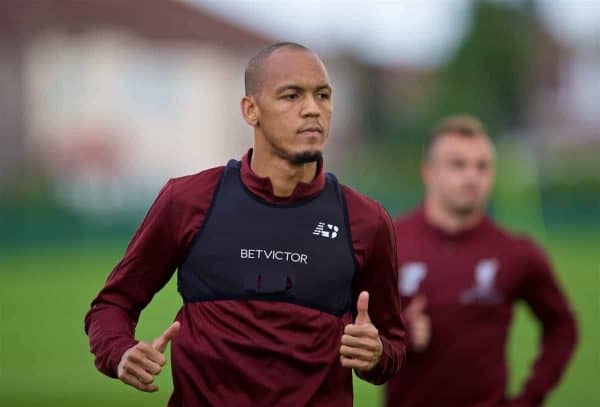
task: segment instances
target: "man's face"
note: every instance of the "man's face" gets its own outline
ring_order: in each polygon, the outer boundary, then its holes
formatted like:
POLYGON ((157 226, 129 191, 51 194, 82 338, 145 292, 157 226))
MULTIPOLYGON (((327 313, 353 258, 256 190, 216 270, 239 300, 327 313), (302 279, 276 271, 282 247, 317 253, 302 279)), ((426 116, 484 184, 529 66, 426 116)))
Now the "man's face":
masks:
POLYGON ((494 175, 494 151, 490 140, 484 135, 468 136, 452 133, 447 133, 438 137, 431 147, 428 159, 424 164, 423 173, 428 198, 436 200, 446 209, 457 214, 466 215, 485 208, 491 191, 494 175))
POLYGON ((331 96, 332 92, 327 73, 320 59, 312 53, 300 50, 288 49, 281 49, 274 52, 266 61, 259 88, 255 99, 257 107, 258 129, 277 155, 292 162, 300 163, 313 161, 321 156, 328 135, 332 108, 331 96))

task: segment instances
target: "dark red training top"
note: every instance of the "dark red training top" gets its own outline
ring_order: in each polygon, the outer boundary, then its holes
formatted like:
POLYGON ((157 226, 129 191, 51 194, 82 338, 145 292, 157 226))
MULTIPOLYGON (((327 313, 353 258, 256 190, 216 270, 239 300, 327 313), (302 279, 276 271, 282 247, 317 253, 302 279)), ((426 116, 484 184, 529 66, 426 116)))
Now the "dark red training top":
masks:
MULTIPOLYGON (((530 239, 511 235, 486 218, 473 229, 454 235, 450 235, 431 225, 426 218, 422 207, 408 216, 398 219, 395 223, 398 253, 400 284, 403 304, 408 304, 415 295, 424 294, 427 300, 427 312, 431 317, 432 333, 430 346, 423 352, 411 351, 410 342, 405 364, 398 375, 387 384, 388 406, 457 406, 497 406, 509 401, 506 397, 507 372, 506 349, 507 335, 515 302, 523 300, 541 324, 542 331, 539 354, 528 380, 518 398, 509 402, 516 406, 537 406, 558 381, 572 354, 576 341, 576 328, 573 315, 556 281, 545 255, 530 239)), ((405 321, 410 332, 410 320, 405 321)))
MULTIPOLYGON (((325 405, 352 406, 352 379, 350 370, 341 367, 339 359, 340 339, 345 325, 353 321, 350 311, 341 317, 292 303, 250 300, 224 300, 185 303, 175 319, 181 322, 180 334, 172 341, 171 360, 175 389, 168 406, 199 405, 272 406, 325 405), (198 359, 208 357, 212 363, 203 363, 198 359)), ((140 312, 168 281, 174 272, 186 259, 193 239, 202 225, 224 168, 218 167, 194 175, 170 180, 163 188, 130 243, 124 257, 115 268, 87 314, 85 324, 97 368, 111 377, 116 377, 118 364, 124 351, 135 344, 134 331, 140 312)), ((391 220, 381 205, 342 185, 342 189, 347 205, 353 251, 358 267, 354 281, 352 297, 355 302, 359 292, 365 290, 370 293, 369 314, 381 337, 384 348, 379 364, 361 378, 376 384, 384 383, 399 370, 405 352, 404 335, 397 284, 395 242, 391 220)), ((249 166, 251 151, 242 158, 241 179, 246 188, 258 197, 273 203, 288 203, 316 196, 325 187, 325 175, 320 164, 314 181, 308 183, 299 183, 291 197, 283 198, 274 196, 270 180, 256 175, 249 166)))

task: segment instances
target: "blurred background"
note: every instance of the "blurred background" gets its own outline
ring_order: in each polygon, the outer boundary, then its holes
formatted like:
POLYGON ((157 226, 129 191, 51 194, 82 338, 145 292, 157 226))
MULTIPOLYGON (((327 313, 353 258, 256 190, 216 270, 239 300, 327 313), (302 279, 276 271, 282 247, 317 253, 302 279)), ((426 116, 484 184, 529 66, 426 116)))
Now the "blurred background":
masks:
MULTIPOLYGON (((83 316, 160 188, 168 179, 225 163, 228 158, 240 157, 252 143, 251 131, 242 120, 238 104, 243 92, 243 69, 248 59, 261 48, 276 41, 298 41, 316 50, 324 59, 334 86, 334 115, 326 165, 347 184, 381 201, 394 216, 418 204, 422 195, 418 170, 423 138, 441 115, 472 112, 485 122, 498 147, 498 179, 489 212, 512 230, 530 234, 546 247, 579 318, 582 340, 568 372, 548 401, 549 406, 596 405, 600 400, 597 378, 600 373, 600 121, 600 1, 590 0, 305 1, 159 0, 3 0, 0 12, 0 393, 0 405, 45 406, 165 405, 172 384, 168 375, 159 377, 159 394, 141 394, 96 372, 83 330, 83 316)), ((511 394, 519 389, 537 350, 538 327, 525 308, 518 308, 510 346, 511 394)), ((137 335, 150 340, 169 324, 181 303, 174 283, 168 284, 142 316, 137 335)), ((357 382, 355 405, 378 405, 380 389, 357 382)))

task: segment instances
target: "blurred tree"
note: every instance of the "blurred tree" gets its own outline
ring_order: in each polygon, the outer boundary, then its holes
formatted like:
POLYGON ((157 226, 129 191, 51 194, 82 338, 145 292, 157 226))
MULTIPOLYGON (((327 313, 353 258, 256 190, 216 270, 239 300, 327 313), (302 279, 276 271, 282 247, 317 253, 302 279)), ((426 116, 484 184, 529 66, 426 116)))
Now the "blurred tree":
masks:
POLYGON ((483 120, 492 135, 509 131, 521 127, 524 123, 526 108, 528 103, 527 82, 531 74, 531 68, 535 47, 533 42, 540 25, 535 15, 535 8, 530 0, 519 5, 486 0, 479 0, 473 4, 471 25, 456 52, 440 70, 431 102, 425 109, 425 123, 432 123, 442 116, 459 112, 474 114, 483 120))
MULTIPOLYGON (((478 116, 485 124, 492 136, 510 133, 524 125, 529 102, 528 90, 532 76, 536 34, 544 29, 536 16, 535 2, 531 0, 511 4, 490 0, 479 0, 472 3, 470 25, 453 55, 436 71, 425 74, 416 70, 411 73, 380 70, 366 72, 367 100, 365 111, 366 134, 370 135, 371 160, 366 159, 364 168, 379 168, 383 174, 394 174, 395 183, 381 182, 385 189, 365 180, 359 186, 376 197, 390 203, 392 210, 406 209, 420 199, 421 191, 419 169, 423 140, 437 121, 446 114, 467 113, 478 116)), ((353 170, 363 172, 360 166, 355 165, 353 170)))

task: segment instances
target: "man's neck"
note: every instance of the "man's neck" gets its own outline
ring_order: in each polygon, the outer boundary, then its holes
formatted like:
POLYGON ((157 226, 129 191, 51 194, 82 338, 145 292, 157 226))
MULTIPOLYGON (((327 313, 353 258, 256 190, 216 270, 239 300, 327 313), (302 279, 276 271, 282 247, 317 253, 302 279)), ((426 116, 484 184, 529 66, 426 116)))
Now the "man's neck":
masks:
POLYGON ((292 195, 296 187, 299 182, 309 183, 315 178, 317 170, 317 162, 295 165, 284 159, 265 149, 255 148, 252 153, 250 165, 253 172, 259 176, 269 178, 273 187, 273 194, 278 197, 288 197, 292 195))
POLYGON ((454 213, 445 209, 441 203, 431 198, 426 198, 424 205, 425 219, 431 224, 449 234, 456 234, 474 228, 482 219, 484 215, 484 210, 477 210, 465 215, 454 213))

